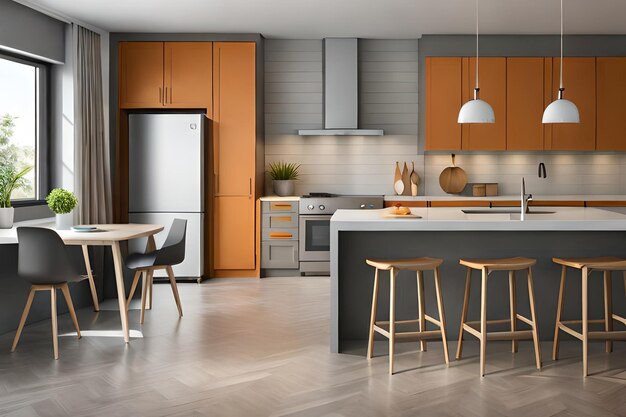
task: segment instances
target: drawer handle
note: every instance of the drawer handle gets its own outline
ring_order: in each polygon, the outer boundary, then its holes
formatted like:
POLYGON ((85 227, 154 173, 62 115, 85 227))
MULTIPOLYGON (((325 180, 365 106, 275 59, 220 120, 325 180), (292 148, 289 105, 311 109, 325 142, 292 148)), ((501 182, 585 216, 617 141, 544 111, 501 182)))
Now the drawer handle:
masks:
POLYGON ((272 217, 272 220, 277 221, 291 222, 292 218, 291 216, 284 216, 282 217, 272 217))
POLYGON ((271 206, 272 209, 283 210, 287 210, 291 209, 292 205, 288 203, 287 204, 283 203, 272 203, 271 206))
POLYGON ((274 233, 270 233, 270 238, 283 239, 288 239, 292 238, 293 235, 290 233, 286 233, 272 232, 274 233))

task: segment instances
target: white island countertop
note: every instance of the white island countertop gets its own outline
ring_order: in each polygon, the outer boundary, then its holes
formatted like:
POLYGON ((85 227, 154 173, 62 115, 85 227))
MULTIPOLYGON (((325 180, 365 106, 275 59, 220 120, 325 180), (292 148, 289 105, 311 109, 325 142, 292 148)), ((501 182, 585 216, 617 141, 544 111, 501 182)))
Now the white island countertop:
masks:
POLYGON ((474 207, 438 207, 434 208, 411 208, 412 213, 422 218, 384 218, 383 215, 391 209, 373 210, 337 210, 331 219, 331 228, 332 232, 341 231, 626 231, 626 211, 618 209, 611 209, 584 207, 551 207, 531 208, 532 211, 554 211, 554 214, 526 214, 526 220, 520 221, 520 212, 506 213, 500 208, 484 209, 491 211, 487 214, 465 214, 462 210, 478 210, 474 207))

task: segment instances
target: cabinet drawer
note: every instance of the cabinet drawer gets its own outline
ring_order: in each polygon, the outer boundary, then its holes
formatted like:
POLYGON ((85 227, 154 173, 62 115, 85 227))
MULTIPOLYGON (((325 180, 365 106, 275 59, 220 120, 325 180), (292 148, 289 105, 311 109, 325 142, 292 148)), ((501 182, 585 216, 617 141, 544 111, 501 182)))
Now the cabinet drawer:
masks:
POLYGON ((263 201, 262 210, 263 213, 286 212, 293 212, 298 213, 298 201, 263 201))
POLYGON ((298 240, 298 228, 273 228, 271 229, 262 229, 262 240, 265 241, 294 240, 298 240))
POLYGON ((298 228, 298 213, 277 213, 275 214, 263 214, 262 219, 262 228, 298 228))
POLYGON ((270 268, 295 269, 299 268, 298 241, 263 241, 261 247, 261 268, 268 269, 270 268))

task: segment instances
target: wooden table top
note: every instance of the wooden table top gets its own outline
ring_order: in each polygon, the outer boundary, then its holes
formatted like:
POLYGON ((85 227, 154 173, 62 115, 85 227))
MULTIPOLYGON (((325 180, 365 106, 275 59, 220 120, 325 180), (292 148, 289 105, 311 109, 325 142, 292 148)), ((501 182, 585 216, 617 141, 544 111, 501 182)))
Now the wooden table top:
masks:
MULTIPOLYGON (((94 224, 99 230, 92 232, 78 232, 70 230, 56 230, 60 236, 67 245, 110 245, 115 242, 125 241, 138 238, 146 237, 158 233, 164 229, 164 226, 153 224, 94 224)), ((0 244, 13 244, 17 243, 17 235, 16 226, 11 229, 0 230, 0 244)), ((24 226, 45 227, 55 229, 54 224, 49 222, 24 222, 24 224, 18 224, 17 227, 24 226)))

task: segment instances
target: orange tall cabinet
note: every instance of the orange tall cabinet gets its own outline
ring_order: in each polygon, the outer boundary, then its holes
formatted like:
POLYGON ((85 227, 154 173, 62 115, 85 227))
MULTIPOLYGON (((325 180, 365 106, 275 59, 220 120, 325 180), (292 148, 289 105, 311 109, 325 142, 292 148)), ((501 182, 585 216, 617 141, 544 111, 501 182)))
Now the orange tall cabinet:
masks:
POLYGON ((624 132, 623 124, 626 119, 626 107, 623 103, 626 96, 626 57, 597 57, 596 62, 597 119, 597 131, 596 142, 597 150, 602 151, 626 151, 626 135, 624 132))
POLYGON ((256 48, 254 43, 232 42, 215 42, 213 46, 213 83, 214 95, 213 106, 212 170, 213 202, 213 267, 215 277, 243 277, 258 276, 257 257, 258 224, 255 192, 259 180, 256 173, 257 148, 256 143, 256 48))

